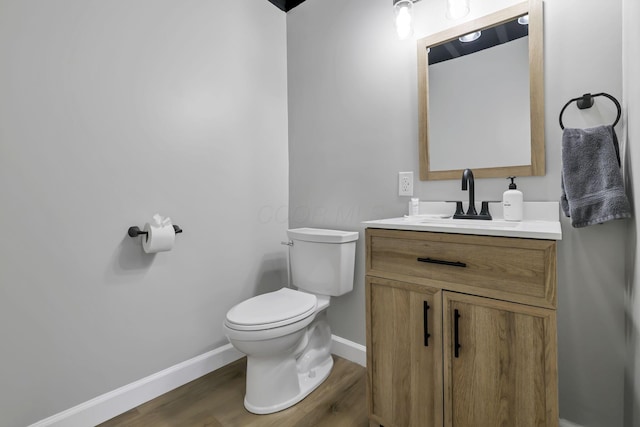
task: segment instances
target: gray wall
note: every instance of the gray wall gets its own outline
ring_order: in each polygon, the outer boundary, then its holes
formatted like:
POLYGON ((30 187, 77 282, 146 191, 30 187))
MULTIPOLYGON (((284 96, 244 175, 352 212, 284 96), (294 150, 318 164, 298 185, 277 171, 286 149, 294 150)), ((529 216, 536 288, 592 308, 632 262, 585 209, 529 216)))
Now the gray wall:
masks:
MULTIPOLYGON (((640 50, 640 29, 635 21, 640 14, 640 3, 635 0, 623 0, 623 108, 626 125, 626 155, 627 185, 631 190, 633 201, 633 208, 636 213, 640 212, 638 189, 640 189, 640 174, 637 170, 640 166, 640 124, 638 120, 640 116, 640 58, 638 54, 640 50)), ((640 258, 637 252, 638 230, 636 217, 629 224, 627 251, 627 337, 628 341, 625 406, 625 426, 630 427, 640 425, 640 287, 638 275, 640 271, 640 258)))
POLYGON ((3 230, 0 245, 0 427, 26 425, 227 343, 221 327, 227 309, 244 298, 280 286, 286 279, 286 256, 279 242, 286 237, 286 215, 276 216, 288 203, 286 64, 286 15, 266 1, 74 0, 0 0, 0 221, 3 230), (172 217, 184 230, 172 252, 144 255, 139 241, 125 236, 129 225, 143 225, 156 212, 172 217))
MULTIPOLYGON (((396 40, 389 0, 309 0, 287 14, 287 35, 289 86, 290 226, 330 227, 362 231, 361 221, 405 214, 407 198, 397 196, 397 171, 418 170, 416 71, 415 43, 396 40)), ((622 221, 576 230, 563 218, 563 236, 558 252, 560 416, 586 427, 615 427, 623 425, 625 341, 625 235, 627 223, 622 221)), ((526 201, 558 200, 560 193, 560 153, 561 131, 557 122, 559 111, 567 100, 587 92, 606 92, 622 98, 621 2, 587 2, 576 0, 549 0, 545 2, 545 102, 547 175, 518 179, 526 201)), ((329 313, 334 334, 365 344, 364 289, 364 244, 359 244, 354 292, 332 301, 329 313)), ((419 2, 414 9, 419 18, 415 36, 422 37, 454 24, 444 19, 444 2, 419 2)), ((609 122, 615 115, 613 104, 598 100, 595 109, 582 113, 569 108, 563 122, 574 128, 609 122)), ((425 201, 467 197, 458 181, 416 182, 415 195, 425 201)), ((476 182, 477 199, 500 199, 507 182, 502 179, 483 179, 476 182)), ((496 1, 472 2, 473 18, 514 2, 496 1)))

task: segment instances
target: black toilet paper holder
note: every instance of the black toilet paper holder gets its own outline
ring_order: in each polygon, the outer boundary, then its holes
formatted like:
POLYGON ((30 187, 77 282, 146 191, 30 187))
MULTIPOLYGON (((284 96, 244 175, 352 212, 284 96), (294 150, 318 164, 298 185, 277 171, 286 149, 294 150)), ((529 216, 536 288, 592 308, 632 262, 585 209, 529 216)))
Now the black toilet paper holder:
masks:
MULTIPOLYGON (((148 233, 147 231, 143 231, 137 226, 133 226, 128 228, 128 235, 131 237, 136 237, 140 235, 144 235, 148 237, 148 233)), ((172 225, 176 235, 177 234, 184 232, 183 231, 179 226, 174 224, 175 225, 172 225)))

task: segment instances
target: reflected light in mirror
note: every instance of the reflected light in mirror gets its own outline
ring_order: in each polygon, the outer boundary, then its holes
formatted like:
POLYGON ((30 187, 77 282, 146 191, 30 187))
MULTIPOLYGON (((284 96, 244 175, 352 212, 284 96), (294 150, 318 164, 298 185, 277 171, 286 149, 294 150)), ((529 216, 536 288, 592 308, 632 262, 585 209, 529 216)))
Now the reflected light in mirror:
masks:
POLYGON ((459 41, 465 43, 472 42, 480 38, 480 37, 482 33, 481 31, 477 31, 472 33, 459 37, 459 41))
POLYGON ((524 25, 528 25, 529 23, 529 16, 527 13, 527 15, 519 17, 517 21, 518 23, 519 24, 524 25))
POLYGON ((469 14, 470 9, 468 0, 447 0, 447 5, 446 18, 452 20, 456 20, 464 17, 469 14))

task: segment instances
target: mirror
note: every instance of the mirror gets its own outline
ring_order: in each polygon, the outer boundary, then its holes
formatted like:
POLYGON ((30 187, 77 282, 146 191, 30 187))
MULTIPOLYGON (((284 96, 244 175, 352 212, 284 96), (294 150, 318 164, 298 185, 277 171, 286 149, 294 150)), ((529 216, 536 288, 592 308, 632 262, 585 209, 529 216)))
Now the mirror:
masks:
POLYGON ((420 180, 459 179, 464 168, 473 168, 475 177, 540 176, 545 175, 542 27, 542 0, 531 0, 508 7, 492 14, 418 40, 419 138, 420 180), (481 38, 474 42, 462 43, 457 38, 482 30, 481 38), (518 18, 529 16, 529 25, 518 24, 518 18))

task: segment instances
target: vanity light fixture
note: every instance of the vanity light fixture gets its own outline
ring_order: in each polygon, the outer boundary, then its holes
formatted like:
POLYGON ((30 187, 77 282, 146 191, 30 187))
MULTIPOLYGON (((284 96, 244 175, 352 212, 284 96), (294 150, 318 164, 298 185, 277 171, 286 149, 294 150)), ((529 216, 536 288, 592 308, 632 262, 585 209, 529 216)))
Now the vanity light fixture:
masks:
MULTIPOLYGON (((401 41, 409 38, 413 35, 413 4, 421 0, 393 0, 393 4, 395 20, 395 25, 398 36, 401 41)), ((456 20, 464 17, 470 13, 469 0, 446 0, 446 18, 452 20, 456 20)))
POLYGON ((472 42, 478 39, 481 35, 481 31, 475 31, 477 32, 470 33, 463 36, 459 37, 459 41, 465 43, 472 42))
POLYGON ((405 40, 413 35, 413 17, 412 15, 413 3, 421 0, 393 0, 393 4, 395 19, 395 25, 398 36, 400 40, 405 40))
POLYGON ((528 25, 529 23, 529 14, 522 16, 518 18, 517 22, 521 25, 528 25))

